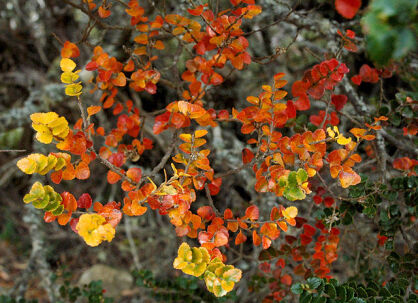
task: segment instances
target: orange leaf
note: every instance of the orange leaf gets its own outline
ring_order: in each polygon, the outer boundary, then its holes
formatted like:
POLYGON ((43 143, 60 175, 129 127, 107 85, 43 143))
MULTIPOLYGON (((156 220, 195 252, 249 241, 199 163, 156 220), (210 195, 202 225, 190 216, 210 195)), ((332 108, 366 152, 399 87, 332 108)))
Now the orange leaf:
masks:
POLYGON ((253 230, 253 235, 252 233, 253 241, 254 245, 259 246, 261 243, 261 237, 257 234, 256 230, 253 230))
POLYGON ((75 198, 71 193, 67 192, 64 192, 60 194, 63 200, 62 202, 64 206, 64 208, 70 212, 75 211, 77 208, 77 202, 75 198))
POLYGON ((262 238, 262 245, 263 249, 268 249, 271 245, 271 241, 268 237, 264 236, 262 238))
POLYGON ((147 207, 143 206, 141 206, 138 202, 134 201, 132 203, 131 209, 133 217, 134 216, 140 216, 144 214, 147 210, 147 207))
POLYGON ((226 229, 225 228, 225 232, 217 232, 214 239, 214 243, 216 247, 225 246, 228 242, 228 233, 226 229))
POLYGON ((99 13, 100 18, 106 18, 110 16, 111 12, 110 10, 107 10, 101 6, 100 6, 98 10, 98 15, 99 13))
POLYGON ((245 242, 247 239, 247 237, 243 234, 241 230, 240 231, 236 237, 235 241, 235 245, 238 245, 245 242))
POLYGON ((97 113, 101 111, 102 107, 100 106, 91 106, 87 108, 88 115, 89 117, 96 114, 97 113))
POLYGON ((69 41, 66 41, 64 44, 63 48, 61 50, 61 57, 64 58, 71 58, 78 57, 80 54, 80 52, 76 44, 73 43, 69 41))
POLYGON ((58 223, 61 225, 66 225, 69 221, 71 218, 71 214, 72 216, 71 212, 67 213, 64 213, 60 215, 56 218, 58 218, 58 223))
POLYGON ((86 163, 82 161, 77 166, 75 170, 75 174, 77 179, 82 180, 88 179, 90 176, 90 171, 89 167, 86 163))
POLYGON ((350 168, 347 168, 345 166, 341 172, 340 171, 339 178, 342 187, 345 188, 346 188, 353 185, 359 184, 361 181, 361 177, 350 168))
POLYGON ((107 180, 109 184, 113 184, 117 182, 121 179, 121 176, 118 174, 110 170, 109 170, 107 174, 107 180))
POLYGON ((245 218, 249 219, 250 220, 258 220, 259 216, 259 210, 257 206, 253 205, 249 207, 246 210, 245 214, 245 218))
POLYGON ((112 79, 112 83, 116 86, 122 87, 126 85, 126 77, 124 73, 123 72, 119 72, 117 76, 117 77, 112 79))
POLYGON ((278 224, 281 230, 282 229, 285 233, 288 229, 288 227, 286 223, 286 222, 281 221, 279 222, 278 223, 278 224))
POLYGON ((246 148, 245 147, 242 151, 242 160, 244 164, 248 164, 249 163, 254 159, 254 155, 251 150, 250 150, 246 148))
POLYGON ((203 130, 199 130, 195 131, 194 136, 196 137, 194 138, 199 138, 205 136, 208 132, 207 130, 201 129, 203 130))
POLYGON ((213 207, 207 206, 202 206, 197 210, 197 214, 203 219, 207 221, 208 221, 212 220, 215 216, 215 214, 212 208, 213 207))

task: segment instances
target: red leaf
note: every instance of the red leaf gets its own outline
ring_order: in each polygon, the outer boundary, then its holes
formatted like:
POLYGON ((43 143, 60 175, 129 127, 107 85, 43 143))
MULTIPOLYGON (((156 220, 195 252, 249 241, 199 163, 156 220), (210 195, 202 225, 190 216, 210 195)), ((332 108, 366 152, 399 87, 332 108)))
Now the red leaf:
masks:
POLYGON ((249 149, 245 148, 242 151, 242 160, 244 164, 247 164, 251 162, 254 158, 254 154, 249 149))
POLYGON ((315 195, 313 198, 314 203, 317 205, 321 204, 322 200, 322 197, 318 195, 315 195))
POLYGON ((362 80, 361 76, 360 75, 356 75, 352 77, 351 80, 354 84, 359 85, 361 84, 362 80))
POLYGON ((211 221, 215 216, 215 214, 212 208, 213 207, 207 206, 202 206, 204 207, 200 207, 197 211, 197 214, 203 219, 208 220, 206 221, 211 221))
POLYGON ((300 111, 307 110, 310 108, 310 102, 309 98, 307 94, 304 95, 300 96, 299 96, 297 100, 294 103, 296 109, 300 111))
POLYGON ((379 246, 383 246, 387 240, 389 238, 385 236, 381 236, 380 234, 377 235, 378 239, 378 244, 379 246))
POLYGON ((193 9, 187 9, 187 10, 191 15, 196 16, 200 16, 202 14, 204 7, 204 5, 200 5, 195 8, 193 9))
POLYGON ((324 205, 327 207, 331 207, 334 203, 335 202, 333 198, 331 197, 326 197, 324 200, 324 205))
POLYGON ((284 285, 290 286, 292 283, 292 277, 290 275, 286 274, 282 276, 281 279, 281 283, 286 284, 284 285))
POLYGON ((229 119, 229 114, 227 110, 220 110, 217 115, 217 118, 220 120, 225 120, 229 119))
POLYGON ((360 69, 359 75, 361 76, 362 81, 372 83, 377 83, 379 79, 379 76, 377 71, 375 68, 371 68, 369 65, 365 64, 363 64, 360 69))
POLYGON ((260 270, 266 273, 270 272, 271 271, 271 267, 270 263, 264 262, 259 265, 260 270))
POLYGON ((92 71, 93 71, 97 69, 99 65, 98 65, 96 61, 92 61, 88 63, 85 68, 87 69, 85 70, 92 71))
POLYGON ((285 113, 286 112, 288 119, 291 119, 296 117, 296 108, 294 104, 291 100, 288 100, 286 105, 287 105, 286 109, 285 113))
POLYGON ((316 229, 312 226, 308 224, 304 224, 303 226, 304 232, 305 235, 311 237, 316 234, 316 229))
POLYGON ((294 243, 297 239, 296 237, 287 235, 286 234, 285 239, 288 244, 290 244, 294 243))
POLYGON ((337 111, 339 111, 344 107, 347 102, 347 96, 343 95, 332 95, 331 97, 331 101, 332 103, 335 107, 337 111))
POLYGON ((46 212, 44 215, 44 221, 47 223, 53 222, 56 218, 57 217, 51 214, 53 213, 49 212, 46 212))
POLYGON ((81 195, 77 201, 77 204, 79 208, 83 208, 88 209, 90 208, 92 204, 92 200, 91 196, 87 193, 85 193, 81 195))
POLYGON ((305 245, 307 245, 312 242, 312 237, 310 237, 304 234, 303 234, 301 235, 300 236, 300 244, 305 245))
POLYGON ((72 220, 71 218, 70 225, 71 229, 76 233, 78 234, 78 232, 76 228, 77 224, 78 224, 79 218, 73 218, 72 220))
POLYGON ((279 267, 284 268, 285 264, 285 260, 282 258, 278 259, 278 260, 275 265, 277 266, 275 267, 279 267))
POLYGON ((71 193, 67 192, 63 192, 60 194, 63 200, 62 202, 64 206, 65 209, 71 212, 76 210, 77 208, 77 202, 75 198, 71 193))
POLYGON ((335 6, 338 13, 344 17, 348 19, 352 19, 356 14, 358 10, 361 6, 361 0, 336 0, 335 2, 335 6))

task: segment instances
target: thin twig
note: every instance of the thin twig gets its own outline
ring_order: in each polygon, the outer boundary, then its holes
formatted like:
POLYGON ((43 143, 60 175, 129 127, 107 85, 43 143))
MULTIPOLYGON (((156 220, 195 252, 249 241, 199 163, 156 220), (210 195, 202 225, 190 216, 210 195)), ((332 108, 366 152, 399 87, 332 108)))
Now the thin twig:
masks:
POLYGON ((210 205, 214 211, 217 217, 221 217, 221 213, 219 211, 215 206, 212 198, 210 192, 209 188, 207 183, 205 183, 205 187, 206 195, 208 199, 210 205))

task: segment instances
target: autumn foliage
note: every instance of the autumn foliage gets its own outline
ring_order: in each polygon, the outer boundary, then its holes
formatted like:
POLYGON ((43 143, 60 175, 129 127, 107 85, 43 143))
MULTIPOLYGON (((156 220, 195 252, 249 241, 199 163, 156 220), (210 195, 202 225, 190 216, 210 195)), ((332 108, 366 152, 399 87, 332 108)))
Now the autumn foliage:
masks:
MULTIPOLYGON (((79 42, 64 41, 61 51, 60 68, 62 88, 69 102, 77 104, 79 118, 74 124, 54 111, 34 113, 30 116, 36 140, 41 143, 54 145, 55 151, 48 154, 33 153, 19 159, 17 166, 23 173, 46 175, 56 185, 64 181, 106 178, 108 186, 120 187, 124 195, 115 197, 116 201, 96 201, 96 197, 84 192, 79 198, 68 192, 57 192, 47 181, 34 183, 23 201, 43 210, 45 222, 68 226, 68 233, 77 233, 89 247, 112 241, 124 216, 137 217, 153 211, 167 217, 178 237, 183 237, 172 267, 203 280, 208 290, 218 298, 232 291, 243 276, 243 270, 228 264, 227 251, 232 247, 255 247, 260 250, 261 270, 275 279, 265 302, 280 301, 287 296, 294 281, 311 277, 332 279, 332 264, 339 258, 340 224, 348 212, 341 209, 342 203, 353 198, 347 194, 365 182, 357 167, 368 161, 380 161, 378 139, 390 122, 389 113, 369 112, 362 118, 348 116, 344 109, 350 104, 356 104, 355 96, 346 90, 347 85, 355 90, 361 85, 378 85, 395 73, 394 65, 381 66, 365 63, 358 69, 352 68, 347 56, 358 51, 360 29, 342 28, 334 36, 339 45, 337 51, 321 57, 296 80, 278 68, 272 78, 244 100, 245 106, 238 108, 224 108, 221 99, 215 108, 210 108, 206 98, 208 91, 225 85, 229 72, 242 73, 254 62, 245 25, 250 23, 262 13, 263 7, 254 0, 230 0, 224 10, 214 10, 212 6, 191 1, 186 15, 170 14, 147 15, 141 1, 124 2, 125 17, 129 20, 133 47, 126 49, 127 59, 116 58, 103 46, 91 46, 91 52, 84 54, 79 42), (244 143, 238 167, 221 171, 213 169, 212 162, 217 156, 212 140, 212 130, 236 124, 244 143), (227 177, 245 170, 250 171, 259 201, 248 201, 245 207, 231 209, 223 206, 219 194, 227 177), (163 85, 174 89, 177 96, 152 116, 152 136, 144 135, 145 121, 151 117, 131 99, 122 99, 121 91, 156 96, 163 85), (189 51, 183 69, 179 70, 181 85, 175 84, 159 67, 159 57, 166 49, 166 35, 175 39, 189 51), (141 156, 155 151, 155 137, 165 135, 170 140, 168 151, 150 171, 135 163, 141 156), (306 204, 313 204, 309 208, 328 209, 316 217, 299 209, 306 204), (115 118, 116 124, 106 128, 96 117, 103 114, 115 118), (106 166, 106 176, 97 176, 92 168, 94 162, 106 166), (303 114, 308 116, 309 127, 296 127, 296 120, 303 114), (274 196, 275 204, 267 209, 262 196, 274 196), (80 76, 81 70, 88 71, 92 78, 85 80, 80 76), (156 174, 163 174, 163 181, 157 182, 156 174), (99 94, 97 102, 90 96, 99 94)), ((106 21, 113 13, 108 1, 84 1, 90 15, 100 22, 106 21)), ((335 8, 341 18, 354 19, 362 5, 361 1, 335 0, 335 8)), ((417 160, 398 154, 392 165, 397 171, 409 176, 416 176, 417 160)), ((416 121, 411 121, 404 127, 407 134, 416 135, 416 121)), ((368 193, 354 199, 366 201, 368 193)), ((375 243, 383 244, 387 238, 378 238, 375 243)), ((404 107, 417 103, 410 98, 404 107)))

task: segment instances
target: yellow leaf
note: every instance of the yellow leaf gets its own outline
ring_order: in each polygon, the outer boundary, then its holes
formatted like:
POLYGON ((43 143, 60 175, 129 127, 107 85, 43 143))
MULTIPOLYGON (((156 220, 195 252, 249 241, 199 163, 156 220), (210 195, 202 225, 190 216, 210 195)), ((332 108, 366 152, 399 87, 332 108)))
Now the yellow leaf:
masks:
POLYGON ((69 96, 78 96, 82 94, 81 89, 82 91, 82 85, 79 83, 74 83, 66 86, 65 90, 65 94, 69 96))
POLYGON ((348 138, 343 137, 345 136, 339 135, 337 139, 337 143, 341 145, 345 145, 351 142, 351 138, 350 137, 348 138))
POLYGON ((63 83, 70 84, 76 81, 79 77, 80 76, 76 73, 72 72, 65 72, 61 74, 61 82, 63 83))
POLYGON ((205 136, 208 132, 207 130, 201 129, 203 130, 199 130, 195 131, 194 136, 195 134, 195 138, 199 138, 205 136))
POLYGON ((335 134, 336 135, 334 131, 329 127, 328 126, 327 131, 328 135, 332 138, 335 138, 335 134))
POLYGON ((33 160, 28 157, 20 159, 17 163, 17 165, 20 170, 26 174, 31 174, 35 173, 37 168, 37 162, 33 160))
POLYGON ((292 206, 291 207, 287 207, 282 213, 285 218, 287 219, 294 218, 296 217, 298 213, 298 209, 296 207, 292 206))
POLYGON ((41 133, 43 132, 37 132, 36 137, 37 140, 42 143, 47 144, 48 144, 52 142, 53 137, 51 132, 45 133, 47 132, 41 133))
POLYGON ((111 242, 115 235, 115 229, 109 223, 105 223, 106 221, 104 217, 100 215, 96 214, 84 214, 80 216, 79 221, 76 226, 78 233, 84 240, 88 245, 93 247, 98 246, 101 242, 106 241, 111 242))
POLYGON ((184 134, 180 134, 179 137, 182 140, 188 143, 190 143, 192 139, 192 138, 191 134, 187 134, 183 133, 184 134))
POLYGON ((159 195, 163 195, 161 196, 168 195, 173 195, 177 194, 177 190, 171 185, 162 185, 160 190, 155 194, 159 195))
POLYGON ((48 112, 46 113, 34 113, 30 115, 32 122, 39 124, 46 124, 50 123, 56 119, 58 118, 58 114, 54 112, 48 112))
POLYGON ((68 122, 64 117, 61 117, 48 124, 48 127, 52 129, 52 132, 54 136, 59 136, 57 137, 65 138, 68 134, 69 131, 68 122))
POLYGON ((76 66, 76 63, 72 60, 68 58, 63 58, 60 62, 60 66, 63 72, 72 72, 76 66))

